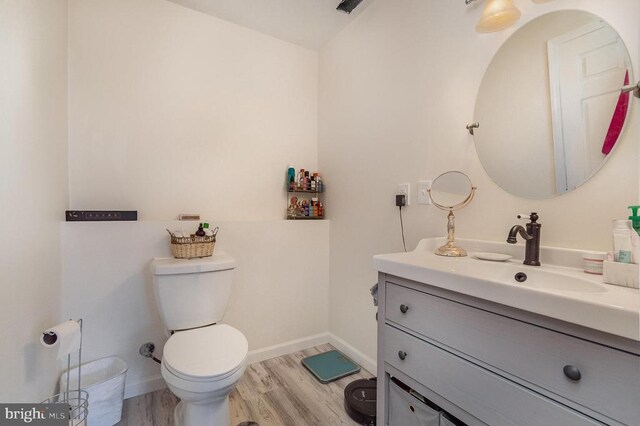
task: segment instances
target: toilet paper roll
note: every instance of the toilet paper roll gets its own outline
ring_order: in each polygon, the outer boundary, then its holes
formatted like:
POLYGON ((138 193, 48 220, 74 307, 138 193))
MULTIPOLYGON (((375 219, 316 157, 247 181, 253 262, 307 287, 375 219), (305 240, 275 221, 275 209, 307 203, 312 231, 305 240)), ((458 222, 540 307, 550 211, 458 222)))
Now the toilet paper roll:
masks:
POLYGON ((57 358, 61 359, 73 352, 77 352, 80 348, 81 336, 80 326, 78 322, 72 320, 68 320, 44 331, 40 338, 41 344, 46 347, 52 348, 58 346, 58 351, 57 358))

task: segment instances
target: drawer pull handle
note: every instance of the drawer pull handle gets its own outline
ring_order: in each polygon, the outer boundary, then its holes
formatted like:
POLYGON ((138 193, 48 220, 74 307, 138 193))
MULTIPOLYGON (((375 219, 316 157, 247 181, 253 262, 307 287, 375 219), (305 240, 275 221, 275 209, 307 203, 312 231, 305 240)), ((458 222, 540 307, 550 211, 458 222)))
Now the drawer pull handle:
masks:
POLYGON ((405 359, 407 355, 407 353, 403 351, 399 351, 398 354, 398 358, 399 356, 400 360, 405 360, 405 359))
POLYGON ((581 374, 578 368, 574 366, 570 365, 566 365, 563 369, 565 376, 569 379, 573 381, 579 381, 581 378, 581 374))
POLYGON ((402 304, 401 303, 400 308, 401 313, 406 314, 409 309, 408 305, 402 304))

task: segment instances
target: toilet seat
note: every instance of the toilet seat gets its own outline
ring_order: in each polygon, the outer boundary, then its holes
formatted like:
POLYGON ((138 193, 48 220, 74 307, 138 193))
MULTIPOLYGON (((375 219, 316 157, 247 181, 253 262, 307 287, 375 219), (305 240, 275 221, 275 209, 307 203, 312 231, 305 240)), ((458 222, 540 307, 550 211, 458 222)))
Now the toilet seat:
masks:
POLYGON ((164 347, 162 363, 169 372, 178 377, 188 381, 216 381, 225 379, 244 367, 248 349, 248 343, 245 336, 238 330, 226 324, 219 324, 195 329, 176 332, 169 338, 164 347))

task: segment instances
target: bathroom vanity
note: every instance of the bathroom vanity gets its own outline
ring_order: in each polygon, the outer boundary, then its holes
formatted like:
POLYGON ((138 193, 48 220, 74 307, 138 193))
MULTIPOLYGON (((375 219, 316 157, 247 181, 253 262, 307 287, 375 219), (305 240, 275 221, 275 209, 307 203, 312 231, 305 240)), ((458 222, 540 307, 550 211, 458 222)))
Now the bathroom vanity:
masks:
POLYGON ((374 265, 379 272, 378 293, 378 422, 382 425, 399 425, 393 415, 398 409, 389 403, 390 377, 394 377, 467 424, 508 425, 640 425, 640 362, 639 299, 638 290, 603 284, 600 276, 592 276, 581 272, 579 251, 542 247, 541 252, 542 267, 522 265, 522 246, 469 240, 458 240, 470 253, 462 259, 437 256, 432 252, 444 239, 423 239, 413 252, 374 256, 374 265), (473 252, 507 253, 520 260, 493 262, 476 259, 473 252), (524 282, 516 282, 515 275, 521 273, 528 277, 524 282))

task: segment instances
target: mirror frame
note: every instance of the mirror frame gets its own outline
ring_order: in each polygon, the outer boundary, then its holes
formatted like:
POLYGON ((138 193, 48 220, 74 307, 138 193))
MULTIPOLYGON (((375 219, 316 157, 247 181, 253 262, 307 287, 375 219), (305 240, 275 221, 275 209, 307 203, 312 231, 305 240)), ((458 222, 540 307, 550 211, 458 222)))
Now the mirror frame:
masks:
POLYGON ((471 180, 468 175, 460 171, 455 170, 451 170, 443 173, 436 177, 433 181, 430 188, 428 189, 428 193, 429 197, 434 205, 439 208, 443 210, 449 210, 454 211, 464 207, 471 202, 475 194, 477 187, 474 187, 471 180), (460 202, 451 206, 442 205, 435 200, 432 195, 432 188, 436 181, 440 178, 449 173, 457 173, 463 175, 468 180, 469 184, 469 192, 465 198, 460 202))

